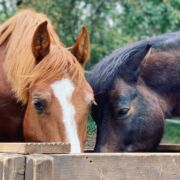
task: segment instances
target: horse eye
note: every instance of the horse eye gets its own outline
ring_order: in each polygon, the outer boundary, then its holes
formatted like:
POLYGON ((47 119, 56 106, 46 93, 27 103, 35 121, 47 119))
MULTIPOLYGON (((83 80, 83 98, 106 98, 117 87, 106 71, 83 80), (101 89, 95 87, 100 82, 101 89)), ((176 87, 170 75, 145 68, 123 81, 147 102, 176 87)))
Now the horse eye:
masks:
POLYGON ((119 109, 117 112, 118 117, 122 117, 126 115, 128 113, 129 109, 130 108, 122 108, 123 109, 119 109))
POLYGON ((38 113, 43 113, 44 109, 45 109, 45 102, 43 100, 39 99, 35 99, 33 103, 34 107, 38 113))

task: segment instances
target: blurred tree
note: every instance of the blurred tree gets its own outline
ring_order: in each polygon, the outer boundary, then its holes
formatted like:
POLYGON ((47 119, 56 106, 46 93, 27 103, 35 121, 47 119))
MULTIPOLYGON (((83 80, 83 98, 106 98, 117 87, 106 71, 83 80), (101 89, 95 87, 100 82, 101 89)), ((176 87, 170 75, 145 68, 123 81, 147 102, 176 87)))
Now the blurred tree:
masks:
POLYGON ((122 14, 119 16, 120 22, 119 20, 119 25, 121 25, 122 37, 126 38, 125 43, 128 41, 132 41, 142 39, 146 37, 163 33, 167 32, 178 31, 180 28, 180 1, 178 0, 140 0, 136 1, 132 0, 122 0, 121 3, 123 10, 122 14))
POLYGON ((179 30, 180 24, 180 0, 105 0, 65 0, 22 0, 0 0, 1 5, 0 12, 0 20, 1 22, 13 13, 17 9, 22 8, 31 7, 48 15, 48 17, 52 20, 55 27, 63 42, 68 46, 72 45, 83 24, 87 26, 90 34, 91 44, 91 60, 88 67, 98 62, 103 57, 108 54, 113 50, 124 45, 124 44, 151 36, 167 32, 179 30))
POLYGON ((96 63, 99 60, 106 54, 110 52, 111 50, 116 48, 119 45, 117 40, 118 32, 117 28, 112 23, 113 16, 116 9, 116 5, 115 1, 102 0, 98 1, 94 0, 65 0, 67 1, 61 0, 40 0, 36 1, 24 0, 21 7, 32 7, 38 10, 43 12, 49 16, 53 22, 62 40, 66 45, 70 46, 75 40, 83 24, 87 26, 90 34, 91 44, 91 60, 89 66, 96 63))

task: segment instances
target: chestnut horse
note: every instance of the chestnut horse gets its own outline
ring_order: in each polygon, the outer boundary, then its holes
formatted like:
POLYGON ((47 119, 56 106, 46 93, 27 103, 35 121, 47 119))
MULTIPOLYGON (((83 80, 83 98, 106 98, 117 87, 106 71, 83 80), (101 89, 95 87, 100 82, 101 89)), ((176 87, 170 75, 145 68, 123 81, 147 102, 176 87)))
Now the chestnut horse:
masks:
POLYGON ((117 50, 100 62, 87 74, 88 80, 94 90, 95 98, 97 105, 92 107, 92 115, 97 125, 97 136, 95 150, 100 152, 127 151, 150 151, 155 150, 162 138, 164 126, 164 119, 169 118, 175 115, 180 115, 180 32, 166 34, 153 38, 128 45, 126 47, 117 50))
POLYGON ((89 108, 93 99, 93 94, 91 88, 85 79, 82 66, 84 65, 89 57, 89 39, 87 30, 84 26, 75 44, 69 49, 65 48, 58 38, 48 18, 44 14, 37 13, 32 10, 22 10, 0 26, 0 111, 0 141, 6 141, 10 142, 19 141, 48 142, 62 142, 71 144, 71 152, 77 153, 82 151, 86 135, 86 122, 89 108))

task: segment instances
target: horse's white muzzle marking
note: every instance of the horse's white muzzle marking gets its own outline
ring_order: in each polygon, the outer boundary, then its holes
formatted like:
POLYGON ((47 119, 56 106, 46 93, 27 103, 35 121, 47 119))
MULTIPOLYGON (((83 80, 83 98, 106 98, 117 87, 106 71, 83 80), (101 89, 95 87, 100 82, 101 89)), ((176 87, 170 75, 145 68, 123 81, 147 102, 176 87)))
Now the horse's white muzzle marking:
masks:
POLYGON ((74 85, 72 81, 67 78, 64 78, 63 80, 57 81, 52 84, 51 83, 51 88, 52 88, 54 93, 57 98, 60 105, 62 109, 62 116, 63 114, 62 120, 64 124, 66 132, 67 142, 71 144, 71 153, 79 153, 81 152, 80 143, 78 136, 77 128, 75 120, 75 109, 71 101, 72 95, 74 91, 74 85))

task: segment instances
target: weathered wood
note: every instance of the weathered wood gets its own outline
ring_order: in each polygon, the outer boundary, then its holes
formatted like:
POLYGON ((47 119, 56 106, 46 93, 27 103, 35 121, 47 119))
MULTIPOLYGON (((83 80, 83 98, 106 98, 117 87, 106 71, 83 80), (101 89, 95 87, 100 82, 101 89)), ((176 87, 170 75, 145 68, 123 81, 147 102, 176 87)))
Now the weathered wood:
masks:
POLYGON ((71 179, 82 180, 107 180, 105 179, 112 180, 162 180, 180 180, 180 153, 108 153, 106 154, 92 154, 70 155, 53 155, 54 159, 54 180, 58 180, 60 179, 67 180, 71 179))
MULTIPOLYGON (((158 152, 156 153, 95 153, 73 154, 47 154, 49 155, 39 154, 24 155, 14 154, 0 153, 0 180, 57 180, 61 179, 66 180, 72 179, 81 180, 104 180, 108 179, 113 180, 157 180, 161 179, 166 180, 180 180, 180 153, 164 153, 158 152)), ((179 151, 179 145, 161 145, 162 151, 168 150, 179 151)))
POLYGON ((0 156, 0 179, 3 180, 24 180, 24 175, 25 171, 24 166, 25 168, 25 157, 21 155, 13 154, 9 154, 1 153, 0 156))
POLYGON ((29 154, 36 153, 47 153, 45 154, 52 153, 69 153, 70 151, 70 146, 69 144, 55 143, 0 143, 0 152, 11 153, 29 154))
POLYGON ((3 161, 1 157, 0 160, 0 180, 3 180, 3 161))
POLYGON ((180 152, 180 144, 161 144, 160 146, 159 144, 158 151, 161 152, 180 152))
POLYGON ((51 156, 38 154, 33 154, 35 155, 30 155, 26 157, 26 163, 25 176, 25 180, 53 180, 53 158, 51 156))
MULTIPOLYGON (((164 144, 160 144, 158 147, 156 152, 173 152, 171 153, 176 152, 180 152, 180 144, 167 144, 163 143, 164 144)), ((93 150, 91 149, 86 149, 83 151, 87 153, 92 152, 93 154, 93 150)))

